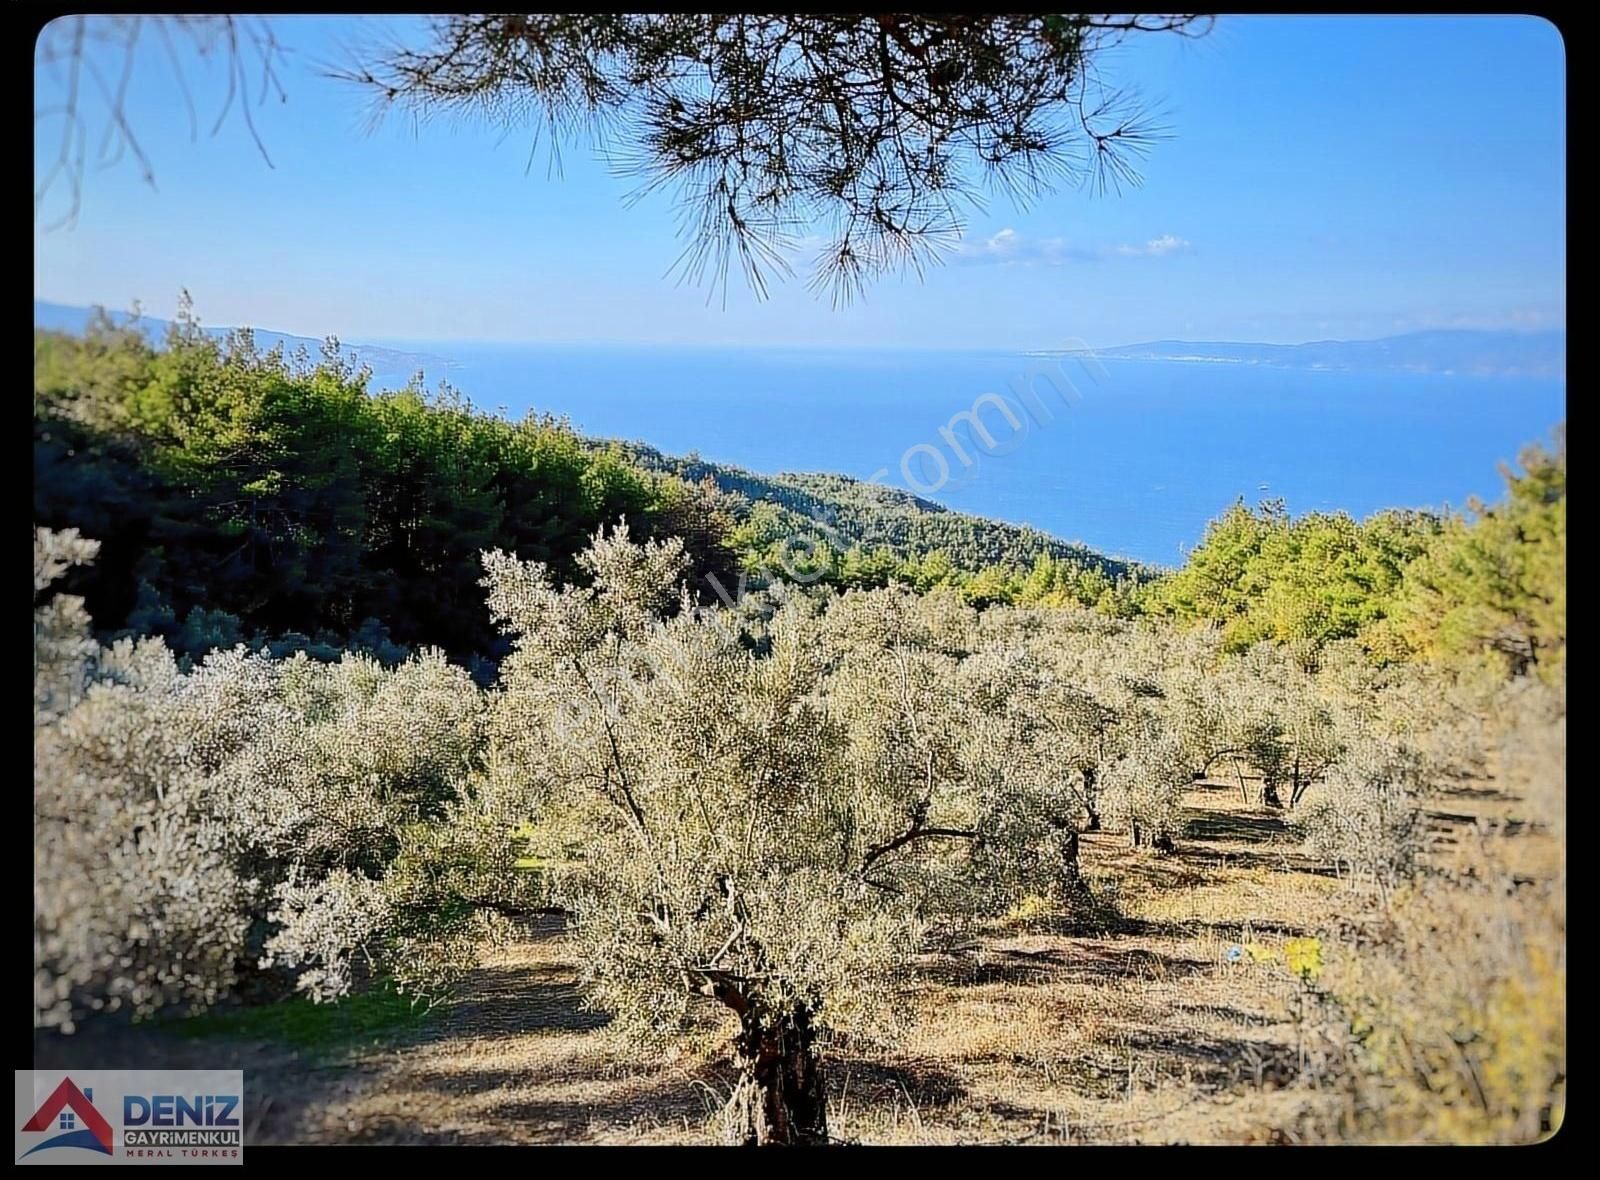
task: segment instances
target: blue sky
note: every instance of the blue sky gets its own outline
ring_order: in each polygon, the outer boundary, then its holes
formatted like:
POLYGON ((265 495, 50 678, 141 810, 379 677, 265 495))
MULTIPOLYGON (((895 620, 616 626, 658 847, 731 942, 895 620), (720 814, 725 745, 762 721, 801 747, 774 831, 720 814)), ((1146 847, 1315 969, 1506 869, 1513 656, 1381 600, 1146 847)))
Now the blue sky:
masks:
MULTIPOLYGON (((153 315, 168 315, 187 286, 203 320, 354 340, 516 340, 703 344, 1047 348, 1078 340, 1099 346, 1162 338, 1280 341, 1377 336, 1428 327, 1561 328, 1565 317, 1565 51, 1557 30, 1537 18, 1224 17, 1204 39, 1144 38, 1121 48, 1103 68, 1138 88, 1175 132, 1145 162, 1143 187, 1103 196, 1064 190, 1022 212, 1001 196, 971 214, 961 250, 924 278, 880 280, 863 301, 838 311, 793 279, 763 303, 734 280, 725 303, 668 275, 681 248, 668 196, 624 208, 630 187, 579 145, 565 152, 563 175, 549 179, 543 153, 528 172, 528 136, 448 123, 367 127, 365 97, 308 67, 396 20, 274 17, 275 30, 294 55, 283 79, 289 97, 253 109, 274 168, 265 164, 234 110, 215 137, 207 135, 227 89, 218 63, 187 62, 200 122, 197 140, 158 39, 141 45, 128 110, 156 175, 153 191, 130 161, 88 172, 78 224, 46 232, 60 189, 35 218, 35 297, 125 307, 138 298, 153 315)), ((55 153, 59 123, 37 122, 36 178, 55 153)), ((41 108, 59 99, 58 81, 41 69, 34 88, 41 108)))

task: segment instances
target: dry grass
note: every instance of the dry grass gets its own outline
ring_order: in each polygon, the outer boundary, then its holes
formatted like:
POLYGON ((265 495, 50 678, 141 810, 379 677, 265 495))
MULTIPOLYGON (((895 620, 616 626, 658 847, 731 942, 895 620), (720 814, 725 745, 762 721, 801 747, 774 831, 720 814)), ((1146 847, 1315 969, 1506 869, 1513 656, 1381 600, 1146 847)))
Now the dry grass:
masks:
MULTIPOLYGON (((892 1050, 843 1043, 831 1047, 832 1130, 844 1140, 875 1143, 1241 1143, 1292 1140, 1321 1082, 1306 1057, 1307 1024, 1296 1018, 1298 984, 1279 963, 1229 959, 1229 949, 1249 942, 1271 945, 1330 925, 1351 902, 1347 884, 1304 856, 1282 818, 1243 801, 1236 786, 1201 784, 1189 795, 1188 833, 1171 856, 1135 853, 1109 833, 1085 837, 1084 858, 1090 873, 1119 880, 1125 929, 1103 938, 998 930, 965 953, 930 957, 918 965, 908 998, 909 1026, 892 1050)), ((253 1142, 507 1143, 690 1143, 715 1141, 715 1114, 734 1079, 713 1038, 662 1058, 628 1047, 611 1034, 604 1016, 580 1007, 575 969, 558 925, 546 923, 481 966, 462 1000, 405 1037, 355 1050, 330 1063, 267 1044, 180 1041, 157 1027, 87 1030, 76 1039, 36 1037, 35 1062, 107 1065, 138 1062, 243 1067, 253 1108, 253 1142)), ((1517 814, 1518 802, 1486 789, 1440 802, 1439 810, 1460 818, 1445 822, 1434 854, 1448 859, 1484 832, 1502 843, 1524 873, 1548 875, 1559 862, 1561 846, 1517 814)))

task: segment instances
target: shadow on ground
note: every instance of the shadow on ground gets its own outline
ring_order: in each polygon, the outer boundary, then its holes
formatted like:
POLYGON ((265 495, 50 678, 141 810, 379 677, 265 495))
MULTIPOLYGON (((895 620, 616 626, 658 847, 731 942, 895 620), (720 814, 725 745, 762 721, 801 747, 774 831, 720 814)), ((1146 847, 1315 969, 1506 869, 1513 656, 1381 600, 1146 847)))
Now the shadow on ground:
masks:
POLYGON ((293 1141, 304 1117, 355 1091, 356 1081, 344 1062, 316 1062, 292 1048, 258 1041, 186 1038, 157 1023, 134 1024, 114 1017, 103 1017, 68 1037, 50 1030, 36 1030, 33 1039, 33 1068, 45 1069, 213 1069, 242 1071, 245 1079, 244 1114, 246 1143, 293 1141))
POLYGON ((1290 839, 1289 828, 1282 816, 1260 812, 1198 812, 1191 810, 1187 822, 1185 836, 1191 840, 1256 844, 1281 842, 1290 839))
POLYGON ((1286 1085, 1298 1075, 1298 1055, 1292 1046, 1264 1039, 1192 1034, 1177 1039, 1161 1029, 1128 1030, 1125 1043, 1128 1050, 1180 1070, 1196 1081, 1211 1087, 1225 1087, 1243 1081, 1258 1085, 1286 1085))
POLYGON ((1214 965, 1197 959, 1169 955, 1144 947, 1119 945, 1117 940, 1056 939, 1057 944, 1039 949, 991 948, 980 956, 971 954, 931 956, 917 967, 918 979, 930 985, 960 988, 1001 984, 1019 986, 1071 983, 1090 984, 1157 979, 1176 979, 1208 972, 1214 965))
POLYGON ((569 1071, 540 1072, 514 1068, 482 1068, 410 1075, 405 1086, 385 1091, 380 1108, 364 1110, 355 1131, 341 1141, 457 1145, 576 1142, 601 1138, 620 1129, 647 1126, 700 1127, 719 1108, 731 1082, 714 1069, 663 1076, 628 1078, 576 1086, 569 1071), (429 1112, 450 1111, 455 1125, 441 1125, 429 1112))
POLYGON ((439 1019, 428 1025, 423 1035, 431 1041, 464 1035, 516 1035, 546 1031, 586 1031, 606 1027, 611 1021, 606 1013, 584 1007, 577 985, 562 976, 570 974, 553 965, 513 966, 483 966, 474 972, 464 996, 439 1013, 439 1019))

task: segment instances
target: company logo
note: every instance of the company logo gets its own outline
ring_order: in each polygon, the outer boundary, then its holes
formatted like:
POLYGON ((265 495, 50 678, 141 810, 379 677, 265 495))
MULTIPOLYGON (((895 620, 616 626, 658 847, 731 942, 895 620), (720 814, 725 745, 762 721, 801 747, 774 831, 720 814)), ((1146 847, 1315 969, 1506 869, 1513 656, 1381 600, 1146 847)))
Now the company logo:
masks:
POLYGON ((93 1105, 93 1089, 81 1090, 69 1077, 64 1079, 22 1127, 22 1132, 46 1132, 58 1129, 60 1133, 39 1143, 24 1153, 24 1157, 46 1149, 81 1148, 111 1155, 113 1150, 113 1132, 109 1123, 93 1105))
POLYGON ((179 1164, 241 1163, 243 1144, 243 1077, 240 1071, 74 1070, 70 1075, 44 1070, 16 1072, 16 1161, 28 1164, 136 1164, 152 1162, 179 1164))

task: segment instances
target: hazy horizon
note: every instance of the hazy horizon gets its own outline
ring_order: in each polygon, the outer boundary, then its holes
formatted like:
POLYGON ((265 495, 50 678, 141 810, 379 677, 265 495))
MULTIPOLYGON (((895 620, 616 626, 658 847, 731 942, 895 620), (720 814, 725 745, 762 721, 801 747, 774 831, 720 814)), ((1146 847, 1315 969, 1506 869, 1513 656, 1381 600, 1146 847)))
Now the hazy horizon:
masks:
MULTIPOLYGON (((1050 350, 1048 346, 1007 346, 927 343, 919 344, 876 344, 869 342, 807 346, 795 343, 753 342, 643 341, 628 339, 549 340, 534 338, 433 337, 413 335, 351 335, 335 330, 314 333, 289 331, 276 324, 249 322, 212 323, 198 306, 193 309, 202 327, 209 330, 247 329, 251 331, 318 341, 334 336, 343 342, 387 347, 461 345, 477 348, 566 347, 637 349, 676 349, 847 352, 948 352, 1020 355, 1050 350)), ((1566 337, 1565 323, 1558 326, 1511 326, 1499 328, 1423 328, 1370 337, 1310 337, 1303 339, 1276 341, 1238 339, 1165 337, 1104 343, 1094 348, 1105 351, 1158 344, 1221 345, 1284 348, 1318 344, 1361 344, 1431 334, 1523 337, 1566 337)), ((89 313, 99 307, 115 317, 131 316, 131 309, 103 301, 71 304, 35 297, 34 304, 62 311, 89 313)), ((151 321, 171 322, 176 314, 159 314, 141 300, 140 316, 151 321)))

